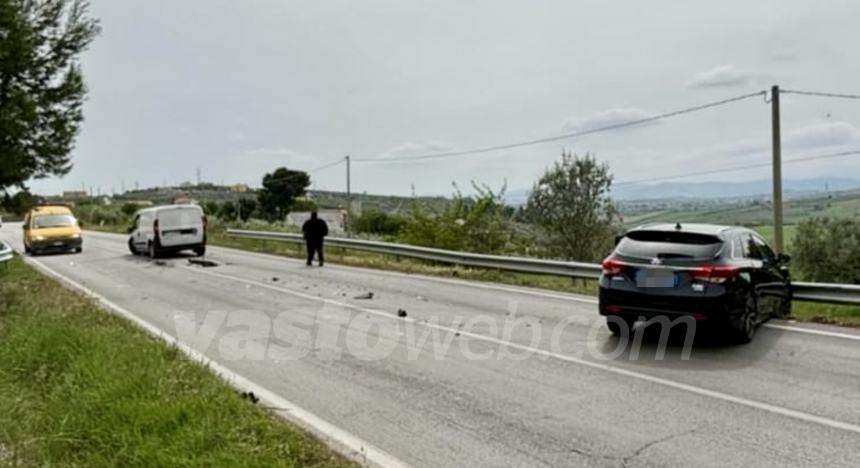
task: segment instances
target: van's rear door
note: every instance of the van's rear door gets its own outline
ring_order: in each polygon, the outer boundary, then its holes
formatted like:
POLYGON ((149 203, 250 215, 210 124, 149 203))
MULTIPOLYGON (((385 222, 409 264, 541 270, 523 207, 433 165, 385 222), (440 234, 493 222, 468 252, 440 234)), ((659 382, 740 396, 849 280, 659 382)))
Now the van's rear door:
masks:
POLYGON ((158 211, 158 222, 159 234, 161 241, 161 245, 165 247, 172 247, 186 245, 202 244, 204 241, 205 232, 203 220, 203 213, 201 207, 194 205, 165 208, 158 211))

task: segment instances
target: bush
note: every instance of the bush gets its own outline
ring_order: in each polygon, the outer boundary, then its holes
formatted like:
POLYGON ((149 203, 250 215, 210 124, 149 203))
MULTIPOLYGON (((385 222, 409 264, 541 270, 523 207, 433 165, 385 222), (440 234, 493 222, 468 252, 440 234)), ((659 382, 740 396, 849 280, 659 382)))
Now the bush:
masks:
POLYGON ((507 249, 511 234, 509 223, 502 201, 504 187, 498 194, 486 187, 473 185, 478 194, 473 197, 465 197, 457 190, 452 201, 442 212, 431 212, 413 201, 412 208, 397 238, 402 242, 415 245, 481 253, 501 253, 507 249))
POLYGON ((815 218, 800 223, 792 247, 795 267, 805 280, 819 282, 828 282, 860 284, 860 220, 833 220, 815 218))
POLYGON ((397 235, 405 224, 405 220, 401 217, 394 215, 390 215, 380 210, 374 209, 366 210, 359 216, 355 218, 352 223, 352 227, 356 232, 370 234, 385 236, 392 236, 397 235))

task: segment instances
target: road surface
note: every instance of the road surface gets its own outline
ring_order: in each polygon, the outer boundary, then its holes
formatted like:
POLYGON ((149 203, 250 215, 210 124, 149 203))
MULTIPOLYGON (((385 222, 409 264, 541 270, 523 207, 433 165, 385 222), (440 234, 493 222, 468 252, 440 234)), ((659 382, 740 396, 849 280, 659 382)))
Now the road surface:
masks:
MULTIPOLYGON (((683 340, 674 336, 660 359, 660 338, 646 334, 640 345, 622 345, 604 329, 592 298, 555 292, 329 265, 309 268, 295 260, 211 246, 207 257, 219 266, 199 267, 180 257, 157 262, 128 254, 124 236, 86 231, 83 254, 38 256, 35 261, 95 292, 152 325, 178 338, 205 356, 413 467, 653 466, 860 466, 860 334, 855 330, 780 322, 761 329, 752 344, 741 346, 726 345, 704 333, 685 355, 683 340), (358 298, 373 291, 373 299, 358 298)), ((0 230, 0 238, 21 251, 20 227, 9 223, 0 230)))

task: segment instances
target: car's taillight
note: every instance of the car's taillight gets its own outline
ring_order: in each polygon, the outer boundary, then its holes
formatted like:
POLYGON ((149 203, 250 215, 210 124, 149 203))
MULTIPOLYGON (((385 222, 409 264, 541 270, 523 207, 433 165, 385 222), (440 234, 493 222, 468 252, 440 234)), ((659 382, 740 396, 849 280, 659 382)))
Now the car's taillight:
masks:
POLYGON ((608 275, 613 275, 620 274, 623 268, 623 264, 611 258, 606 258, 602 263, 602 270, 603 274, 608 275))
POLYGON ((691 272, 692 277, 696 280, 713 283, 722 283, 736 276, 739 271, 738 267, 726 265, 705 265, 693 269, 691 272))

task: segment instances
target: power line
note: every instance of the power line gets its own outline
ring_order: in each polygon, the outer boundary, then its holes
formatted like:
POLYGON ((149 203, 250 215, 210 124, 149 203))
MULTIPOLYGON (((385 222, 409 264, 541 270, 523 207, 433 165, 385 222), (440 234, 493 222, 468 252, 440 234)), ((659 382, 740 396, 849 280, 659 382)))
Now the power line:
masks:
POLYGON ((345 162, 345 158, 339 158, 336 160, 334 160, 321 166, 315 168, 307 171, 305 172, 312 173, 317 172, 327 168, 335 166, 345 162))
MULTIPOLYGON (((693 172, 653 178, 623 181, 613 184, 615 186, 623 186, 651 182, 655 182, 667 180, 713 174, 738 171, 741 170, 765 167, 770 167, 772 163, 768 162, 766 163, 760 163, 722 168, 710 170, 693 172)), ((801 157, 783 160, 783 164, 788 164, 812 161, 813 160, 827 159, 847 156, 852 155, 860 155, 860 150, 852 150, 843 152, 812 156, 801 157)))
POLYGON ((781 90, 781 93, 788 93, 792 94, 812 96, 827 97, 835 98, 854 99, 860 99, 860 95, 854 94, 833 93, 827 92, 801 91, 799 90, 781 90))
POLYGON ((598 133, 622 129, 707 109, 755 97, 767 95, 765 90, 753 93, 747 94, 661 114, 617 124, 609 125, 592 129, 525 141, 450 152, 434 153, 410 157, 401 157, 387 158, 382 156, 373 158, 357 158, 352 160, 358 162, 384 162, 421 160, 443 158, 484 153, 533 145, 568 139, 598 133))

